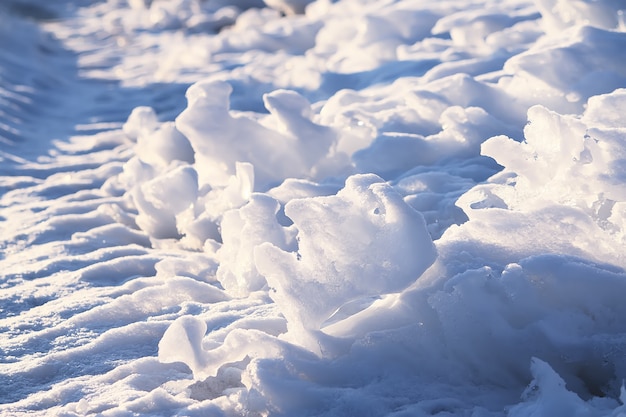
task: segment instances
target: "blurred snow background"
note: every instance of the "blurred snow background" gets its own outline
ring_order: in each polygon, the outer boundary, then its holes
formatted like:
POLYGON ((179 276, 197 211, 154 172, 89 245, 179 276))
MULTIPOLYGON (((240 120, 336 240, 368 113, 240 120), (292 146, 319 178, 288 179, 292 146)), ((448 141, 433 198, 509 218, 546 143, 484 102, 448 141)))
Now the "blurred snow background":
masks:
POLYGON ((509 0, 505 1, 303 0, 158 0, 56 1, 12 0, 0 4, 0 146, 0 409, 5 415, 114 416, 619 416, 626 413, 626 340, 626 271, 626 4, 617 0, 509 0))

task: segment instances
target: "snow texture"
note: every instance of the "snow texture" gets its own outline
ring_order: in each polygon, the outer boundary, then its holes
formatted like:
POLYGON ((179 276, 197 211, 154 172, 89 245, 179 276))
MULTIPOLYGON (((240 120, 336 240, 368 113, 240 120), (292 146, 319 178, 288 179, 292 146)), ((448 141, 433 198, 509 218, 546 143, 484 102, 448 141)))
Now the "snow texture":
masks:
POLYGON ((0 416, 330 416, 617 417, 626 415, 626 58, 626 4, 619 0, 423 0, 4 0, 0 5, 0 347, 0 416))

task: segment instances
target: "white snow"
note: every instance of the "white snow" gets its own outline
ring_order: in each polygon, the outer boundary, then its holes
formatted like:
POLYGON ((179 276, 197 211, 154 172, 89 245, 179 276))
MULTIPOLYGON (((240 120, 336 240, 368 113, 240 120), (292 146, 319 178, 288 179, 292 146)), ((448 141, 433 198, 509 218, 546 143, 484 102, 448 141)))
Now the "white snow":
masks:
POLYGON ((477 417, 594 416, 626 416, 626 117, 626 4, 620 0, 366 0, 57 0, 4 0, 0 5, 0 410, 2 416, 470 416, 477 417))

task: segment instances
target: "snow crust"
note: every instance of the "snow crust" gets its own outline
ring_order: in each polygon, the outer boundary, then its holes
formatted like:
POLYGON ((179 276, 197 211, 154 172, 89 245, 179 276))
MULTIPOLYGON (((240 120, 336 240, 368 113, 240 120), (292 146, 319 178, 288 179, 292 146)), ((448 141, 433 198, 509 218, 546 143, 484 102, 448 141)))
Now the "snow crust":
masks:
POLYGON ((9 0, 0 4, 0 370, 0 415, 202 416, 626 416, 626 250, 626 5, 617 0, 539 0, 475 1, 335 0, 143 0, 61 1, 9 0))

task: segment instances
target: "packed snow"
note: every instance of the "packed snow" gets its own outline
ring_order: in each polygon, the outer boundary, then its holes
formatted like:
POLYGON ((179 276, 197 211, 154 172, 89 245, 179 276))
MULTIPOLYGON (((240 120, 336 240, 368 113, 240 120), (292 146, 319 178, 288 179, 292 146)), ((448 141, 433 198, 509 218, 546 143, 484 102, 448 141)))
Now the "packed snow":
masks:
POLYGON ((2 0, 0 14, 0 414, 8 416, 325 416, 618 417, 626 414, 626 4, 622 0, 2 0))

